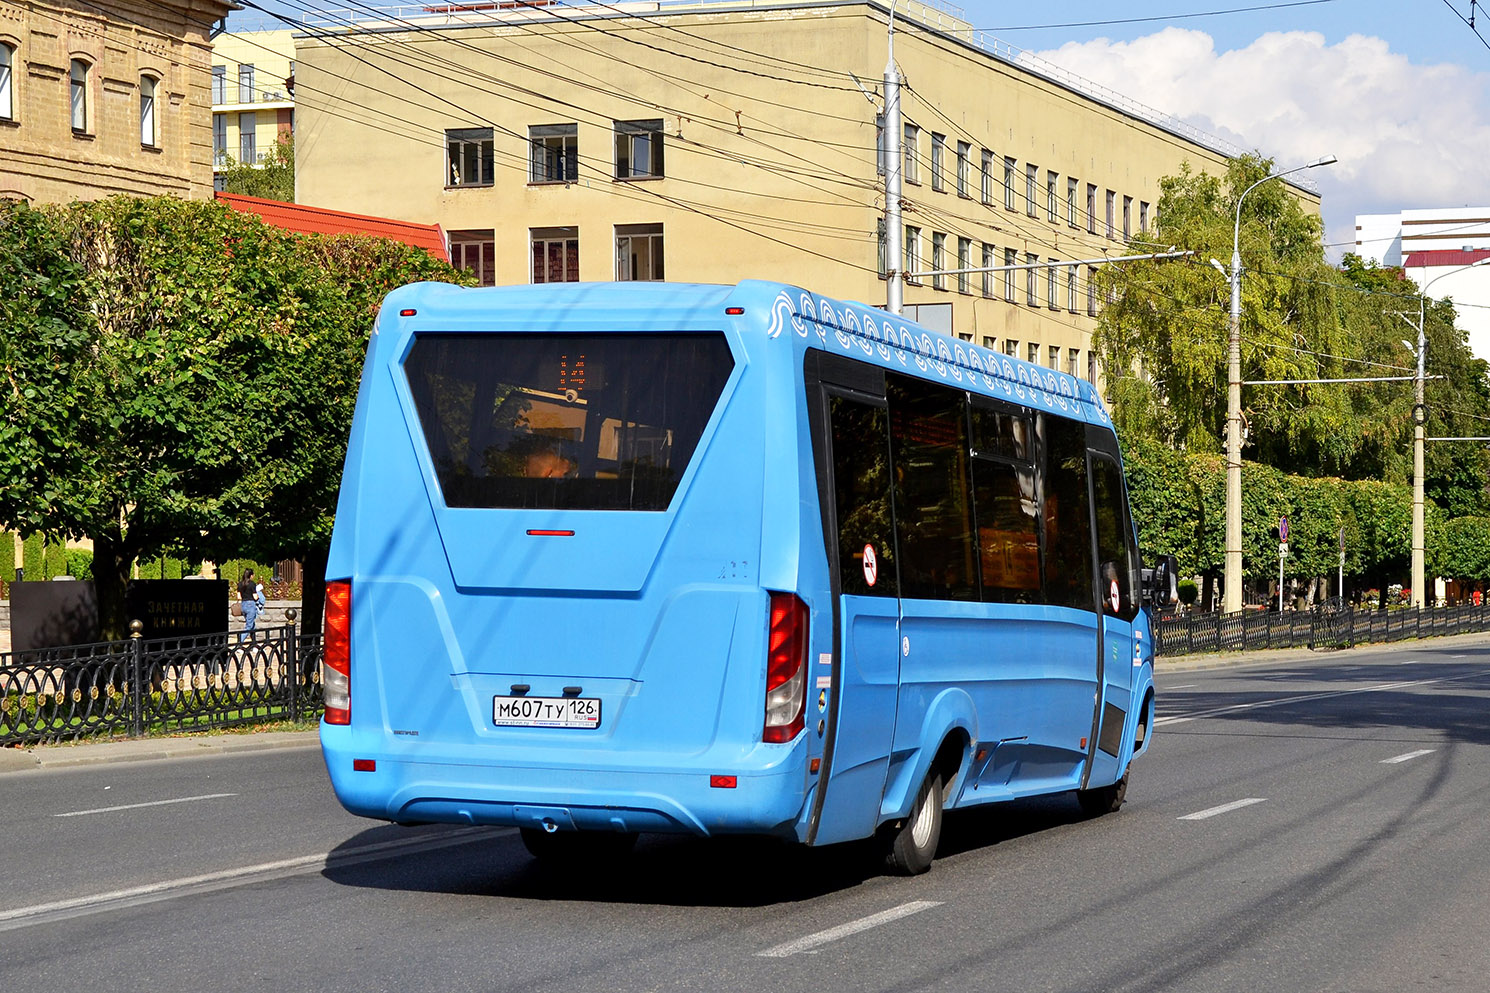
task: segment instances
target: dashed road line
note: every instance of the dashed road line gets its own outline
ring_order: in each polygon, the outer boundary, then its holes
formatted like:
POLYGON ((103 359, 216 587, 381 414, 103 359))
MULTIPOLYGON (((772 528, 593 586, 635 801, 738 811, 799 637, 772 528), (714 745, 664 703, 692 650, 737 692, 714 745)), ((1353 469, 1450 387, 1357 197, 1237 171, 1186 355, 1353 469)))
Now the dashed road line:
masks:
POLYGON ((60 813, 54 814, 54 817, 70 817, 113 812, 136 809, 216 799, 234 797, 239 794, 233 793, 219 793, 148 802, 144 802, 60 813))
POLYGON ((1182 820, 1203 820, 1252 805, 1264 802, 1266 798, 1246 798, 1178 817, 1182 820))
POLYGON ((757 953, 757 957, 785 957, 805 952, 815 952, 821 946, 940 905, 938 901, 912 901, 873 915, 781 944, 757 953))
POLYGON ((1381 764, 1394 764, 1406 762, 1425 755, 1432 754, 1437 749, 1427 748, 1413 751, 1389 758, 1381 760, 1381 764))

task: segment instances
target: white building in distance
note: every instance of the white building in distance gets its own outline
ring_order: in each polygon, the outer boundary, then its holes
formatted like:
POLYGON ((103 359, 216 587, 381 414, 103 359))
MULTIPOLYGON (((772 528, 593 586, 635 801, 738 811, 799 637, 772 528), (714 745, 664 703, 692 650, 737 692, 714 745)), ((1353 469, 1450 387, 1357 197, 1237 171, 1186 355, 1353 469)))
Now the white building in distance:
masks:
POLYGON ((1434 299, 1451 297, 1456 305, 1459 327, 1467 332, 1470 347, 1477 357, 1490 360, 1490 264, 1474 269, 1468 268, 1481 260, 1490 259, 1490 207, 1408 209, 1395 214, 1357 215, 1355 253, 1384 266, 1398 266, 1434 299))

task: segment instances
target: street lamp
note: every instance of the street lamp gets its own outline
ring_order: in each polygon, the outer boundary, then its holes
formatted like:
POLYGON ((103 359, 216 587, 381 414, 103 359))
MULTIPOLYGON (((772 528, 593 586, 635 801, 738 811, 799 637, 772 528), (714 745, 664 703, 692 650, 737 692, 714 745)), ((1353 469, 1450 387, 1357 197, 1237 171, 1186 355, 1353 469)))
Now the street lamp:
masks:
POLYGON ((1230 293, 1230 317, 1228 350, 1227 432, 1226 530, 1223 609, 1227 612, 1239 611, 1242 607, 1241 453, 1240 281, 1241 263, 1239 248, 1240 217, 1245 197, 1264 182, 1304 170, 1338 162, 1336 156, 1328 155, 1300 166, 1270 174, 1249 186, 1238 198, 1234 228, 1233 254, 1229 273, 1230 293))
POLYGON ((1413 412, 1414 432, 1411 572, 1412 604, 1420 609, 1424 604, 1425 570, 1425 498, 1424 493, 1426 412, 1425 403, 1425 303, 1429 287, 1442 278, 1490 263, 1490 256, 1473 263, 1444 272, 1425 282, 1421 288, 1416 356, 1415 401, 1413 412))

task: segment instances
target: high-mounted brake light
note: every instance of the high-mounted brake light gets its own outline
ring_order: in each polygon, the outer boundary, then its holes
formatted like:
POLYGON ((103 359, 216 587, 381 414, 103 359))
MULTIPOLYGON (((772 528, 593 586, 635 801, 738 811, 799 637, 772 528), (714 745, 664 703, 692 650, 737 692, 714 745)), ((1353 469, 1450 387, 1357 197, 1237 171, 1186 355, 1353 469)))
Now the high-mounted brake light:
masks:
POLYGON ((791 593, 771 592, 770 597, 768 644, 768 660, 763 741, 770 743, 788 742, 804 729, 804 713, 809 614, 806 605, 791 593))
POLYGON ((327 724, 350 725, 350 619, 351 585, 346 579, 326 583, 323 640, 323 672, 324 720, 327 724))
POLYGON ((417 309, 408 308, 400 310, 399 315, 401 317, 411 317, 417 315, 417 309))
POLYGON ((725 311, 726 315, 733 316, 741 316, 745 312, 743 307, 732 306, 726 308, 725 311))

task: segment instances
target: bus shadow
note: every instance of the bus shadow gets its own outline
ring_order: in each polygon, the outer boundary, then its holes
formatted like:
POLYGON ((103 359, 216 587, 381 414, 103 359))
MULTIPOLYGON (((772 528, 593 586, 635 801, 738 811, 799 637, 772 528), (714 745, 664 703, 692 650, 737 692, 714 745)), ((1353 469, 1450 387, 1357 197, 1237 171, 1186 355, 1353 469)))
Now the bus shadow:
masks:
MULTIPOLYGON (((358 859, 358 851, 388 839, 391 828, 379 827, 354 836, 334 850, 322 875, 331 882, 348 887, 524 900, 594 902, 614 904, 754 908, 809 900, 886 878, 878 844, 870 840, 813 848, 767 838, 698 838, 644 834, 630 856, 567 866, 534 860, 515 832, 498 829, 455 843, 456 828, 419 828, 438 847, 369 860, 358 859)), ((999 804, 993 808, 947 814, 938 859, 967 853, 1085 819, 1071 795, 999 804)))

